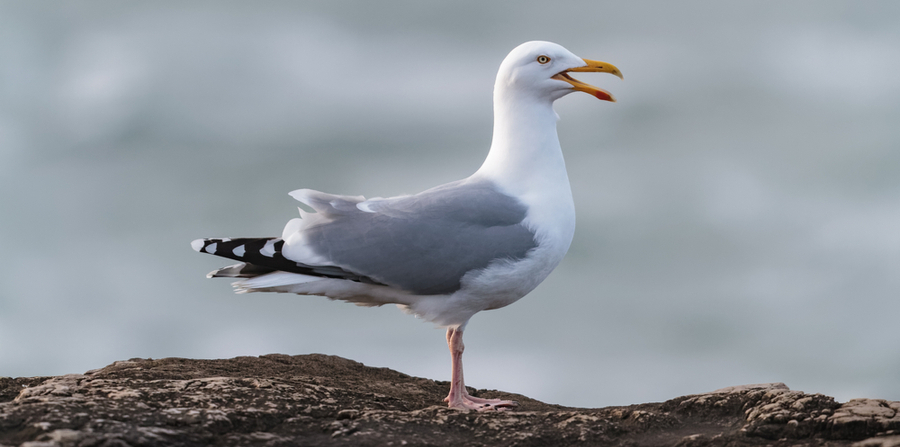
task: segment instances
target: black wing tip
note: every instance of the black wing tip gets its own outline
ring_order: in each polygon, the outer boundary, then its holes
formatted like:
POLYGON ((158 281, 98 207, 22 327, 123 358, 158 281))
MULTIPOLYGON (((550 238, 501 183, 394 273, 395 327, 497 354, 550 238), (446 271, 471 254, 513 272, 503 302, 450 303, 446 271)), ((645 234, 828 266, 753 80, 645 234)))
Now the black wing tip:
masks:
POLYGON ((300 263, 287 259, 281 253, 284 243, 283 239, 279 237, 269 237, 267 238, 203 238, 192 241, 191 246, 195 251, 214 255, 239 261, 241 264, 221 268, 207 274, 208 278, 228 277, 237 278, 248 278, 276 271, 280 271, 327 278, 342 279, 376 285, 386 285, 365 275, 352 272, 336 266, 313 266, 300 263), (240 250, 239 254, 234 252, 240 250))

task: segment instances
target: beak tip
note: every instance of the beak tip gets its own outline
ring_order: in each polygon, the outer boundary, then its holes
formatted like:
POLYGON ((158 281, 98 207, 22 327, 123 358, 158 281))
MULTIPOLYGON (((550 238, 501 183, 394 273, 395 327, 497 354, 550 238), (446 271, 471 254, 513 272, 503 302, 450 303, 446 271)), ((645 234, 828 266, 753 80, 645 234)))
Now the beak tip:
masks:
POLYGON ((590 92, 594 96, 598 99, 605 101, 612 102, 617 102, 616 98, 612 94, 607 91, 600 89, 595 89, 590 92))

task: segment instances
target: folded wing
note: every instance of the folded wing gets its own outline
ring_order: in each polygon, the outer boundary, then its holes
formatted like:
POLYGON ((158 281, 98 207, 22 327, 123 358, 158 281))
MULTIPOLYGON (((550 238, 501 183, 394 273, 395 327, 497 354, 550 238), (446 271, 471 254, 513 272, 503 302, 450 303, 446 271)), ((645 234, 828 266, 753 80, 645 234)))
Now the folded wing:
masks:
POLYGON ((362 197, 335 196, 309 190, 297 190, 290 195, 314 209, 316 213, 301 212, 301 219, 295 219, 286 226, 281 251, 285 259, 298 264, 322 268, 333 267, 354 276, 419 295, 450 294, 459 289, 461 279, 466 273, 483 269, 495 261, 514 261, 524 258, 528 251, 536 247, 533 231, 525 226, 526 207, 516 199, 499 191, 492 182, 467 179, 440 186, 415 195, 365 201, 362 197))

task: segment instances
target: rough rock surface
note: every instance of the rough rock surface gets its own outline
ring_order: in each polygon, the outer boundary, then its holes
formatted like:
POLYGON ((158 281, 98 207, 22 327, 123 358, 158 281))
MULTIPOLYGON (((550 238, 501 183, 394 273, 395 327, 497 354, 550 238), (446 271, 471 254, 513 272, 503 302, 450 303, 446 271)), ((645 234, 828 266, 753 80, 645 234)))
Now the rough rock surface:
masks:
POLYGON ((0 446, 158 446, 162 445, 357 446, 488 446, 600 445, 609 446, 815 446, 900 447, 900 402, 860 398, 840 405, 829 396, 792 391, 782 384, 746 385, 654 403, 596 409, 566 408, 503 392, 469 389, 472 395, 516 400, 521 404, 514 411, 483 413, 449 410, 441 401, 448 391, 448 383, 413 377, 386 368, 372 368, 344 358, 321 355, 289 356, 279 354, 223 360, 131 359, 80 375, 27 378, 0 378, 0 446))

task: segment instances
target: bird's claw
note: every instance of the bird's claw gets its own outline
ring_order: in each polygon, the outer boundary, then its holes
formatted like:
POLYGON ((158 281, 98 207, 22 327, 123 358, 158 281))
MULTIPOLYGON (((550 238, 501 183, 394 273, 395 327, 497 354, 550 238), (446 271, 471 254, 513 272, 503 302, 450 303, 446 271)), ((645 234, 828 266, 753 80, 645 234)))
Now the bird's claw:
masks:
POLYGON ((480 412, 495 411, 508 411, 519 404, 515 401, 511 401, 498 399, 487 399, 479 398, 467 395, 464 395, 453 401, 448 397, 444 399, 450 408, 458 409, 473 410, 480 412))

